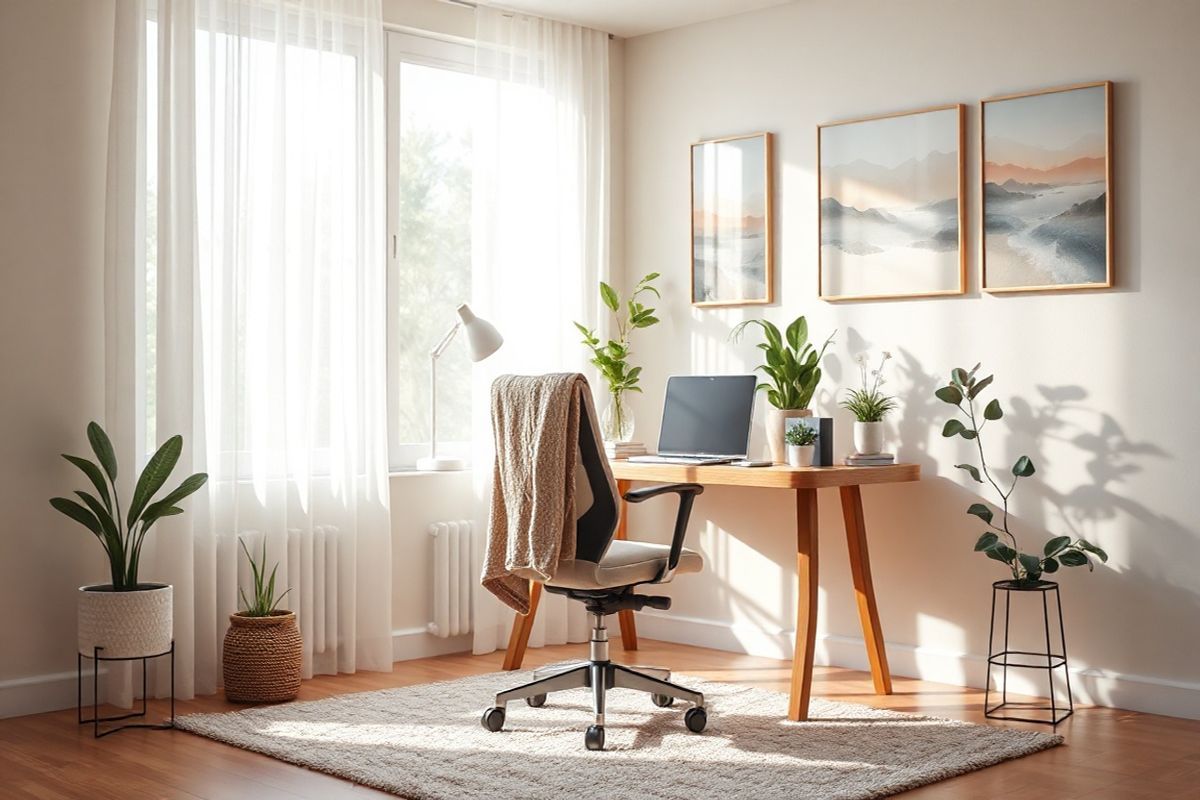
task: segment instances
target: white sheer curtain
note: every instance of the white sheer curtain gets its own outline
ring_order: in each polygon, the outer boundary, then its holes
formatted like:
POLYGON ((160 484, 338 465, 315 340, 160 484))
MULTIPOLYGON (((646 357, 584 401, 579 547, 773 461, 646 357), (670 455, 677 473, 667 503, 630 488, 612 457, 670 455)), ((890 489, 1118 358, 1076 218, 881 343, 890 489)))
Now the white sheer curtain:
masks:
POLYGON ((187 514, 159 523, 145 559, 144 577, 174 584, 178 696, 212 693, 220 683, 221 641, 247 572, 236 539, 246 537, 255 552, 265 538, 269 563, 279 562, 278 584, 292 589, 282 605, 298 612, 305 641, 305 674, 391 669, 391 565, 386 446, 386 307, 384 241, 384 47, 380 0, 119 0, 110 147, 107 280, 108 418, 130 453, 148 451, 134 412, 143 396, 155 440, 179 432, 186 438, 180 473, 209 472, 208 487, 190 501, 187 514), (147 255, 153 275, 141 279, 147 255))
MULTIPOLYGON (((609 276, 609 75, 607 34, 589 29, 479 6, 476 10, 476 74, 480 77, 473 129, 473 308, 498 326, 506 343, 494 357, 476 366, 474 389, 475 465, 479 553, 485 536, 493 458, 489 410, 489 382, 497 374, 587 371, 587 360, 572 321, 605 328, 597 284, 609 276)), ((580 604, 544 594, 530 645, 587 640, 586 616, 580 604)), ((483 654, 504 646, 513 614, 477 586, 474 652, 483 654)))

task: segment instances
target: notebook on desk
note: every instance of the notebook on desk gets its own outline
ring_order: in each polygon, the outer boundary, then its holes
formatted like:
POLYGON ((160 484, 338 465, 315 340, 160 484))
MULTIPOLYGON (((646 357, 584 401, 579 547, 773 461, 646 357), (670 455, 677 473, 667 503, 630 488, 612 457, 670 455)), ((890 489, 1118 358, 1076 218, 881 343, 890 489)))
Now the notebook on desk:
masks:
POLYGON ((747 458, 757 380, 754 375, 724 375, 720 376, 673 376, 668 379, 657 454, 630 457, 629 462, 701 465, 729 463, 747 458))

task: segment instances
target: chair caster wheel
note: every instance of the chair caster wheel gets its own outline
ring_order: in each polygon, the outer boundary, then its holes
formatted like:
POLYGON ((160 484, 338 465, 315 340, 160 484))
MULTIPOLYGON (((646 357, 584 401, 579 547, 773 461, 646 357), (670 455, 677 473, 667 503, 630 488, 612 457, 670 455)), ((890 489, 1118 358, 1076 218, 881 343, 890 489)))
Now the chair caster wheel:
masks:
POLYGON ((588 750, 595 751, 604 750, 605 731, 604 727, 593 725, 588 727, 585 734, 585 744, 588 750))
POLYGON ((687 728, 694 733, 700 733, 705 729, 707 721, 707 715, 705 709, 700 707, 693 707, 685 713, 684 720, 687 728))
POLYGON ((526 702, 529 707, 539 708, 545 705, 547 699, 547 695, 543 693, 532 696, 526 699, 526 702))
POLYGON ((666 708, 672 706, 674 703, 674 698, 667 695, 655 693, 651 695, 651 699, 654 705, 661 708, 666 708))
POLYGON ((484 711, 481 720, 482 726, 487 730, 493 732, 497 732, 502 729, 505 719, 505 709, 498 707, 490 707, 484 711))

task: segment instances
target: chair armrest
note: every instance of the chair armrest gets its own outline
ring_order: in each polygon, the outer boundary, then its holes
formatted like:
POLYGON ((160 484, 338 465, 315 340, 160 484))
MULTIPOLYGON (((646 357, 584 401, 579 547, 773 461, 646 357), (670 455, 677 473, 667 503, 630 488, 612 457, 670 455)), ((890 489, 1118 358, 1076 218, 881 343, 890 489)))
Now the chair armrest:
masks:
POLYGON ((657 496, 673 493, 679 495, 679 504, 673 537, 666 571, 655 582, 664 582, 669 579, 678 565, 694 499, 699 494, 703 493, 704 489, 702 485, 691 483, 681 483, 679 484, 666 484, 646 487, 626 492, 623 496, 627 502, 638 503, 657 496))

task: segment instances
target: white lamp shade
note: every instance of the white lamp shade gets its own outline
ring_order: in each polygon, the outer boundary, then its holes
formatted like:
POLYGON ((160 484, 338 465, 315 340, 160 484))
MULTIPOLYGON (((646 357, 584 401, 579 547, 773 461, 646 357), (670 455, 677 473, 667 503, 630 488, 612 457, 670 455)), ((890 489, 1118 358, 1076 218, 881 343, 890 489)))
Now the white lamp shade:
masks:
POLYGON ((469 356, 473 362, 478 362, 487 358, 497 351, 503 343, 503 338, 496 328, 489 322, 474 315, 472 311, 467 304, 462 304, 456 309, 468 338, 468 344, 469 356))

